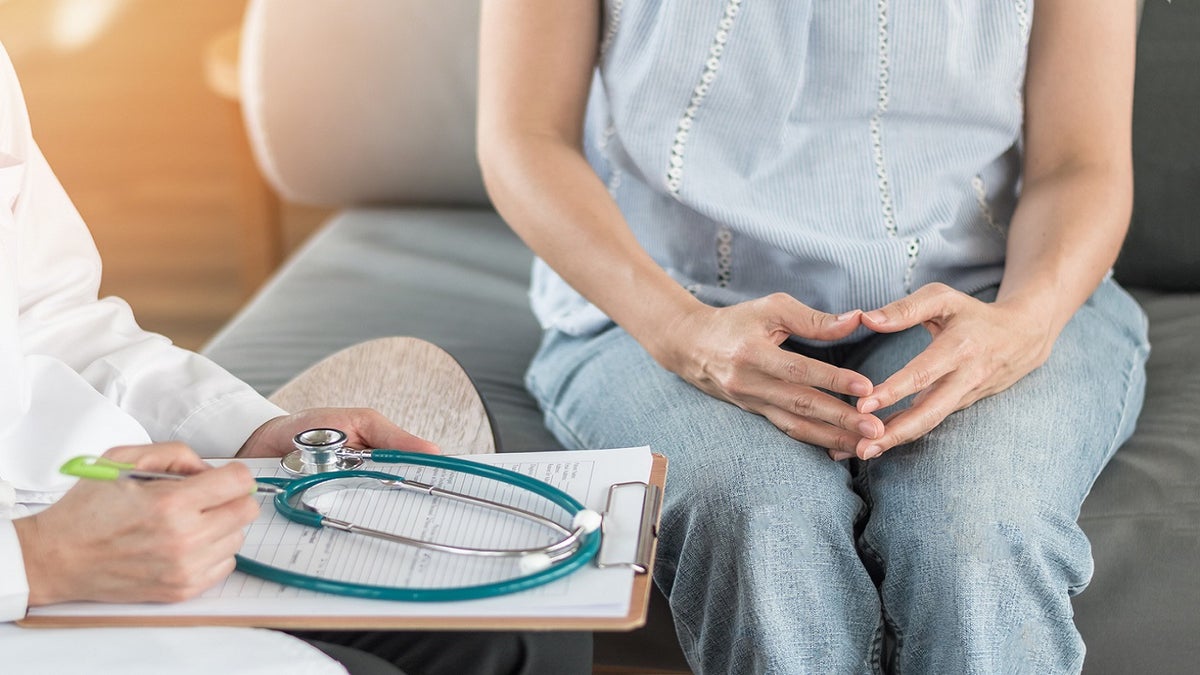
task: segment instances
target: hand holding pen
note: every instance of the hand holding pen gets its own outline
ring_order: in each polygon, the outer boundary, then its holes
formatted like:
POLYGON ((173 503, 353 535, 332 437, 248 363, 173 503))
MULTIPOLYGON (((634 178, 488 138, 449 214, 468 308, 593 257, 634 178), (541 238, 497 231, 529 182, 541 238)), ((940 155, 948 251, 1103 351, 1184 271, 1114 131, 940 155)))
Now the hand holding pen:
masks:
POLYGON ((257 485, 247 468, 238 461, 213 469, 182 443, 159 443, 115 448, 105 453, 104 460, 133 466, 129 471, 174 475, 166 480, 82 480, 55 504, 36 515, 13 521, 21 544, 30 590, 29 605, 81 600, 116 602, 172 602, 194 597, 221 581, 234 569, 234 557, 243 543, 243 528, 258 516, 257 485))
MULTIPOLYGON (((107 457, 83 456, 75 457, 64 464, 59 471, 63 474, 87 479, 112 481, 124 478, 139 480, 183 480, 187 478, 186 474, 140 470, 134 464, 115 461, 107 457)), ((251 494, 276 494, 286 491, 281 487, 263 482, 256 482, 251 494)))

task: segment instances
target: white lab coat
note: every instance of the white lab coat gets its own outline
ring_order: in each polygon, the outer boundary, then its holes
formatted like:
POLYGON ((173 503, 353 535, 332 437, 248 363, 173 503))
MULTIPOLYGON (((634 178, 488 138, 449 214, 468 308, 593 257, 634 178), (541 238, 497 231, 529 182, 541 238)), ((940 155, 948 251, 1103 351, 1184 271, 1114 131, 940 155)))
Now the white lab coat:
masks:
MULTIPOLYGON (((28 588, 20 547, 11 520, 44 509, 74 482, 56 471, 65 459, 82 454, 100 454, 112 446, 174 440, 186 442, 203 457, 232 456, 255 428, 284 412, 212 362, 138 327, 127 304, 116 298, 97 299, 102 264, 89 233, 33 140, 21 90, 7 53, 0 46, 0 622, 22 618, 27 610, 28 588)), ((131 631, 77 630, 33 631, 0 624, 0 672, 95 672, 109 654, 119 663, 144 663, 151 673, 169 663, 169 671, 204 672, 319 672, 341 672, 340 667, 306 644, 282 634, 248 629, 141 629, 134 644, 131 631), (68 650, 49 648, 56 640, 68 650)))

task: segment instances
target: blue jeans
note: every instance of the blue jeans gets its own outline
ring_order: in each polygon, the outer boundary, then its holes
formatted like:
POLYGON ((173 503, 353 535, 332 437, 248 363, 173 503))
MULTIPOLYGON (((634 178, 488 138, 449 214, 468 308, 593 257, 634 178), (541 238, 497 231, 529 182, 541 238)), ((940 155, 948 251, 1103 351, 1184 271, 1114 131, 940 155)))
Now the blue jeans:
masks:
MULTIPOLYGON (((1082 502, 1105 463, 1132 431, 1141 405, 1148 348, 1145 317, 1136 303, 1111 280, 1104 282, 1062 332, 1047 363, 1009 389, 950 416, 928 436, 870 461, 831 462, 823 450, 790 439, 765 419, 708 396, 656 364, 628 334, 616 327, 582 338, 549 331, 527 375, 527 385, 542 405, 548 426, 566 447, 591 448, 647 444, 670 459, 655 581, 668 597, 684 653, 698 673, 1064 673, 1081 671, 1085 648, 1072 620, 1071 596, 1083 590, 1092 575, 1091 547, 1076 522, 1082 502)), ((827 349, 796 349, 859 371, 878 384, 929 344, 928 332, 918 328, 827 349)), ((994 288, 979 297, 993 299, 994 288)))

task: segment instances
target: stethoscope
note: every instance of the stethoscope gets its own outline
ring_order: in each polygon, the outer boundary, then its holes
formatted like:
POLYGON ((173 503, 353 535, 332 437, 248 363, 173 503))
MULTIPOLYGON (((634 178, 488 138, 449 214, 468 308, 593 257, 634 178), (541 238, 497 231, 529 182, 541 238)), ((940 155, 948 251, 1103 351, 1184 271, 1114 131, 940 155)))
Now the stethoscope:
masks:
POLYGON ((420 588, 366 584, 323 578, 275 567, 241 555, 236 556, 238 571, 289 586, 354 597, 409 601, 456 601, 486 598, 526 590, 561 578, 593 560, 600 546, 602 517, 559 488, 511 470, 447 456, 421 454, 389 449, 346 449, 347 435, 338 429, 321 428, 304 431, 293 438, 295 450, 281 459, 282 467, 297 478, 260 477, 257 481, 281 488, 273 497, 275 511, 292 521, 316 528, 329 528, 438 552, 472 557, 517 559, 520 575, 499 581, 462 587, 420 588), (557 534, 557 540, 544 546, 521 548, 476 548, 412 538, 348 522, 321 513, 317 498, 338 490, 361 489, 402 489, 491 509, 530 521, 557 534), (480 477, 526 490, 561 508, 572 520, 569 528, 550 518, 511 505, 430 485, 389 473, 357 469, 367 459, 375 462, 433 467, 480 477))

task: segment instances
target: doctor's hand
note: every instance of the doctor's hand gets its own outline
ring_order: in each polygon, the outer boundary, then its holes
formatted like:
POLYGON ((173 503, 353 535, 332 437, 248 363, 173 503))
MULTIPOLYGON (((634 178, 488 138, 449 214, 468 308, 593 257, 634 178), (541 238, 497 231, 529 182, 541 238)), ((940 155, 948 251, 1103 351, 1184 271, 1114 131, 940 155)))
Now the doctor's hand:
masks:
POLYGON ((260 506, 252 495, 256 484, 247 468, 238 462, 212 469, 181 443, 161 443, 152 445, 119 447, 105 452, 105 457, 149 471, 194 474, 183 480, 135 481, 80 481, 54 505, 33 516, 12 521, 21 545, 29 587, 29 604, 33 606, 68 601, 144 602, 171 602, 192 598, 224 579, 235 568, 234 556, 243 543, 243 528, 256 518, 260 506))
POLYGON ((437 445, 406 432, 375 410, 363 408, 314 408, 269 420, 252 433, 237 454, 240 458, 261 457, 277 457, 285 455, 294 449, 292 441, 295 435, 310 429, 321 428, 332 428, 342 430, 347 436, 347 447, 356 449, 371 448, 393 449, 432 454, 441 454, 437 445))
POLYGON ((876 333, 896 333, 922 324, 934 338, 927 348, 856 403, 859 412, 870 413, 886 408, 913 394, 912 406, 885 419, 886 430, 881 437, 859 441, 853 453, 864 460, 876 457, 892 448, 923 437, 953 413, 1008 388, 1045 362, 1057 336, 1047 315, 1013 302, 984 302, 940 283, 926 285, 911 295, 879 309, 863 314, 862 324, 876 333))
POLYGON ((652 352, 661 364, 707 394, 763 416, 790 437, 835 452, 853 452, 861 441, 876 439, 884 433, 883 422, 868 412, 861 412, 832 394, 864 396, 872 392, 872 382, 861 374, 791 352, 779 346, 792 335, 817 340, 836 340, 847 336, 861 325, 858 311, 837 316, 813 310, 787 294, 779 293, 721 309, 701 304, 673 326, 665 346, 656 345, 652 352))

